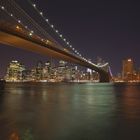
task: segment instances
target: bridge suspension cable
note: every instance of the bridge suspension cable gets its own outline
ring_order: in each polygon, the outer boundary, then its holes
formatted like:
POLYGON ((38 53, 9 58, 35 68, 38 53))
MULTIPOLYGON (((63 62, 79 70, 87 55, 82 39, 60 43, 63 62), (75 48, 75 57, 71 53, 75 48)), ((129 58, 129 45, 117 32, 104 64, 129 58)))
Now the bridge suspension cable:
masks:
POLYGON ((27 0, 30 4, 37 12, 44 20, 50 27, 58 36, 58 37, 62 39, 62 40, 65 44, 67 46, 77 55, 82 58, 82 55, 71 45, 69 41, 67 41, 67 40, 60 32, 59 34, 59 30, 55 29, 55 26, 52 24, 50 22, 48 18, 46 18, 41 10, 39 10, 38 6, 30 0, 27 0))
MULTIPOLYGON (((46 28, 42 28, 28 13, 19 6, 15 0, 1 0, 0 2, 1 10, 3 10, 9 17, 13 18, 16 23, 21 25, 23 27, 29 31, 29 34, 34 34, 35 32, 37 36, 38 34, 40 38, 41 36, 41 39, 45 40, 47 39, 53 42, 61 49, 63 49, 64 45, 62 45, 55 40, 45 29, 46 28)), ((82 56, 68 41, 64 38, 62 34, 61 35, 57 29, 55 29, 54 25, 49 22, 48 18, 46 18, 42 12, 37 8, 38 6, 30 0, 27 0, 30 4, 37 12, 45 22, 46 23, 48 24, 55 33, 56 34, 61 38, 64 43, 65 41, 65 45, 69 46, 69 47, 76 55, 77 56, 83 60, 93 65, 94 66, 101 68, 105 67, 109 64, 107 63, 100 65, 101 66, 95 64, 83 57, 82 56)))
POLYGON ((11 13, 9 14, 17 18, 20 23, 22 22, 23 24, 23 20, 20 19, 24 19, 24 23, 25 21, 26 23, 25 27, 27 28, 29 26, 31 26, 29 29, 32 31, 39 33, 40 38, 42 35, 42 38, 51 40, 52 41, 57 44, 57 46, 61 47, 59 46, 61 46, 57 41, 53 39, 53 37, 46 32, 39 24, 38 26, 38 23, 32 18, 22 9, 20 7, 14 0, 7 0, 6 3, 6 5, 4 2, 4 0, 2 0, 0 3, 4 5, 4 3, 6 6, 7 12, 11 13), (36 29, 31 29, 31 28, 35 28, 36 29), (15 13, 17 14, 12 14, 15 13), (28 22, 28 26, 27 25, 28 22), (15 8, 12 8, 13 7, 15 8))
MULTIPOLYGON (((36 32, 40 34, 39 36, 43 36, 44 39, 46 39, 46 38, 54 42, 61 48, 64 48, 61 46, 65 46, 60 44, 55 40, 54 39, 54 38, 45 31, 44 28, 43 28, 32 18, 21 8, 20 7, 14 0, 7 0, 5 3, 5 0, 1 0, 0 4, 5 6, 7 10, 7 14, 8 14, 12 17, 16 19, 17 22, 18 20, 18 24, 20 24, 26 28, 27 30, 27 27, 29 31, 33 33, 36 32), (30 29, 34 27, 36 29, 30 29), (26 24, 26 25, 24 24, 25 22, 26 24), (28 22, 28 26, 27 24, 28 22), (22 20, 23 19, 25 20, 22 20)), ((64 37, 63 39, 63 35, 58 33, 60 32, 54 28, 54 25, 52 25, 48 22, 48 18, 47 20, 44 19, 47 19, 43 16, 43 12, 39 12, 39 11, 34 4, 32 4, 30 0, 28 0, 30 3, 32 7, 34 7, 39 14, 49 25, 53 30, 54 32, 55 30, 55 33, 59 34, 60 38, 62 38, 65 43, 70 47, 72 51, 82 59, 86 61, 88 60, 83 57, 82 56, 74 47, 71 46, 69 42, 68 43, 64 37)), ((1 7, 3 7, 2 5, 1 7)))

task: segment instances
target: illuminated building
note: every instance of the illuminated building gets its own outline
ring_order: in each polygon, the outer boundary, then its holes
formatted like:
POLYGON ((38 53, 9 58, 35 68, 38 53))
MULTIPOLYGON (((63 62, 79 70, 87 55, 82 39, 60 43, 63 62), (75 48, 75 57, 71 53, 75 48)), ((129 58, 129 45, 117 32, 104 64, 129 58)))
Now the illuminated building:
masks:
POLYGON ((6 75, 5 80, 8 81, 16 81, 14 82, 18 81, 22 81, 23 79, 23 72, 25 69, 24 65, 23 65, 17 61, 13 61, 11 62, 10 62, 9 66, 8 66, 6 75))
POLYGON ((134 69, 134 64, 133 60, 129 58, 130 59, 127 59, 123 60, 122 73, 122 79, 125 81, 131 81, 136 80, 137 74, 135 70, 134 69))
POLYGON ((67 62, 66 62, 62 60, 60 60, 59 63, 59 67, 63 67, 62 68, 66 67, 67 62))
POLYGON ((36 68, 36 74, 35 77, 36 75, 36 80, 43 80, 43 65, 42 61, 38 61, 36 68))
POLYGON ((36 69, 35 68, 31 70, 31 79, 32 81, 36 81, 36 69))
POLYGON ((45 64, 45 70, 46 68, 49 74, 51 71, 51 65, 50 61, 47 61, 45 64))
POLYGON ((45 63, 45 67, 43 69, 43 80, 49 80, 50 79, 51 69, 51 65, 50 61, 48 61, 45 63))
POLYGON ((6 72, 5 80, 11 82, 15 81, 16 82, 26 82, 30 81, 39 82, 61 82, 66 81, 64 82, 69 82, 74 81, 72 82, 87 81, 85 80, 90 81, 98 80, 99 78, 99 74, 89 69, 82 71, 84 69, 80 68, 78 70, 78 67, 73 65, 72 66, 67 63, 67 62, 60 60, 58 65, 53 64, 48 61, 44 64, 43 65, 42 61, 38 61, 37 66, 31 69, 25 69, 25 66, 20 63, 17 61, 12 61, 9 65, 7 69, 7 74, 6 72))
POLYGON ((58 81, 64 81, 66 73, 66 62, 61 60, 59 61, 59 65, 57 69, 57 77, 58 81))
POLYGON ((23 73, 23 80, 26 81, 32 81, 32 77, 33 78, 31 73, 33 72, 30 70, 24 70, 23 73))
POLYGON ((91 80, 92 74, 92 70, 88 68, 87 67, 86 74, 87 78, 85 79, 90 80, 91 80))

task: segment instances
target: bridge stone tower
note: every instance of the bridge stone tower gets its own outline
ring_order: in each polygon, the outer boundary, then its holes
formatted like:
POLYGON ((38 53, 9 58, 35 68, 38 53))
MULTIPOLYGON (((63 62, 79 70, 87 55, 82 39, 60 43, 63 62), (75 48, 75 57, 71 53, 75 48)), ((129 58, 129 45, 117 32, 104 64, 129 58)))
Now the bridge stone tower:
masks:
POLYGON ((105 83, 110 82, 110 80, 111 78, 109 73, 105 72, 101 72, 99 73, 100 77, 100 80, 99 78, 100 82, 101 83, 105 83))

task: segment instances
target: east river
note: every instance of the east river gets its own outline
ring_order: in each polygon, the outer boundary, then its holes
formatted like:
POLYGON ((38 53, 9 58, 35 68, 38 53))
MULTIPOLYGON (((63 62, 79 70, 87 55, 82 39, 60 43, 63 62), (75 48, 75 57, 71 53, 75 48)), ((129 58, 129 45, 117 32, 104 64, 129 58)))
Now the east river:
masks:
POLYGON ((83 84, 65 83, 19 83, 7 84, 5 85, 5 89, 0 91, 0 140, 140 140, 140 84, 135 85, 127 84, 129 85, 121 84, 103 84, 87 83, 83 84))

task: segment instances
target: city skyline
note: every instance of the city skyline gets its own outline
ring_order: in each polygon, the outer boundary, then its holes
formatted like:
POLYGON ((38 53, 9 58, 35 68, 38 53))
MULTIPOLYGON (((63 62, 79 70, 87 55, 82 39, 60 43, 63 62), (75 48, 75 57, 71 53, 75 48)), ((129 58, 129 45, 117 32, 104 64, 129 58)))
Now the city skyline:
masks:
MULTIPOLYGON (((6 73, 4 77, 2 78, 7 82, 80 82, 78 81, 85 82, 99 82, 99 74, 96 72, 89 69, 85 69, 77 66, 62 60, 58 61, 57 63, 52 61, 48 61, 44 63, 42 61, 38 61, 34 67, 30 68, 26 67, 26 65, 21 62, 20 62, 17 60, 12 60, 8 65, 6 69, 6 73)), ((101 63, 102 62, 98 63, 101 64, 101 63)))
MULTIPOLYGON (((7 68, 5 69, 5 73, 3 77, 0 78, 4 79, 7 82, 55 82, 99 82, 100 77, 98 73, 96 71, 80 66, 61 60, 55 60, 51 59, 44 62, 40 60, 37 61, 33 67, 29 67, 21 61, 17 60, 12 60, 7 64, 7 68)), ((110 82, 139 82, 140 80, 140 69, 135 67, 135 63, 134 63, 133 59, 129 58, 122 60, 121 67, 121 71, 116 75, 112 75, 112 73, 109 64, 105 69, 106 72, 107 70, 110 76, 110 82)), ((98 58, 96 64, 99 65, 103 65, 106 63, 100 58, 98 58)))
MULTIPOLYGON (((40 9, 44 11, 54 25, 56 25, 72 43, 74 47, 78 50, 85 56, 86 56, 94 61, 98 55, 106 61, 110 63, 113 73, 115 74, 121 70, 121 60, 127 58, 131 58, 137 63, 136 67, 140 66, 138 59, 139 59, 139 53, 140 49, 139 46, 140 44, 138 39, 139 37, 138 31, 139 20, 137 17, 140 11, 137 6, 135 2, 129 3, 131 2, 124 3, 124 1, 118 1, 118 3, 112 2, 111 1, 107 2, 102 1, 98 2, 88 1, 87 3, 76 1, 65 2, 64 0, 58 2, 56 1, 54 6, 54 1, 49 1, 47 2, 42 0, 42 1, 36 3, 39 5, 40 9), (83 34, 80 33, 83 32, 83 34)), ((0 63, 1 67, 1 75, 5 74, 4 73, 4 69, 7 63, 12 59, 17 59, 22 61, 31 67, 33 62, 34 64, 34 59, 39 60, 47 60, 47 57, 42 57, 39 55, 13 48, 2 45, 0 45, 1 47, 0 55, 1 57, 0 63)), ((24 6, 26 6, 26 2, 24 2, 24 6)))

